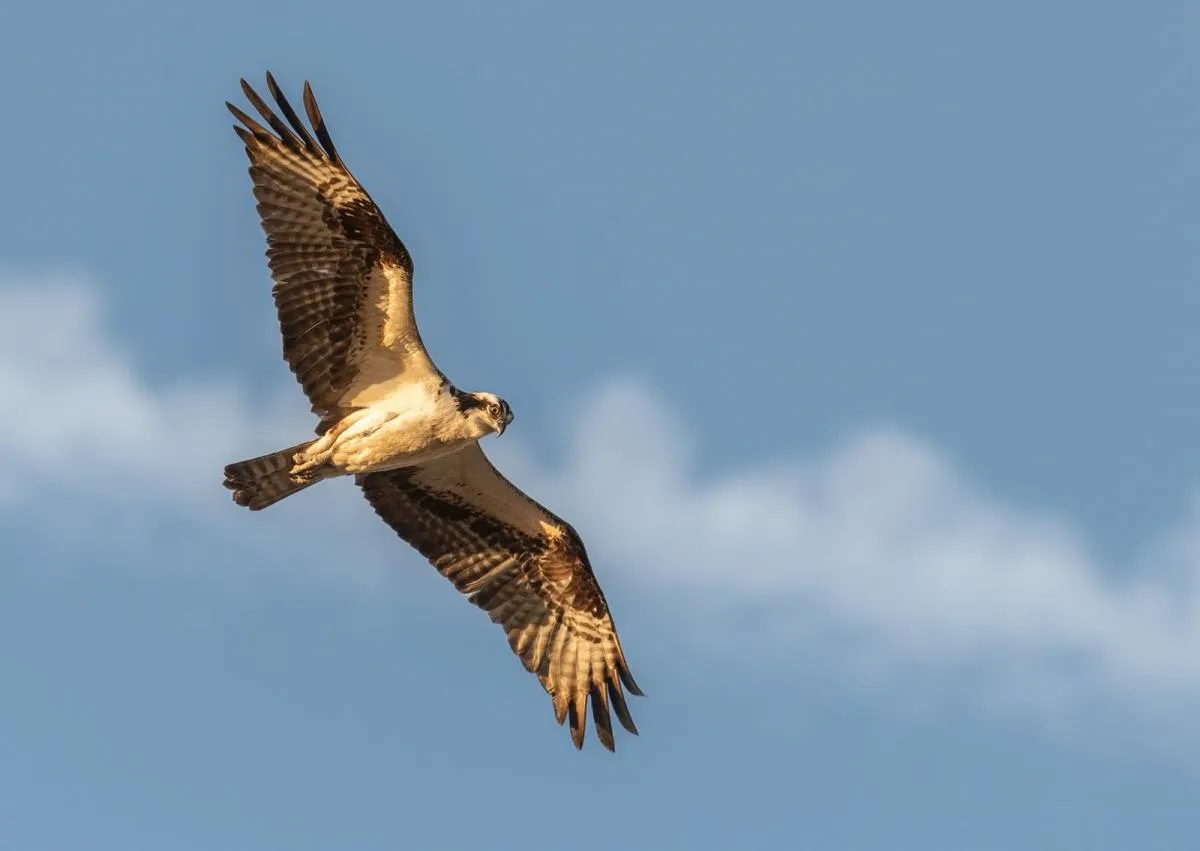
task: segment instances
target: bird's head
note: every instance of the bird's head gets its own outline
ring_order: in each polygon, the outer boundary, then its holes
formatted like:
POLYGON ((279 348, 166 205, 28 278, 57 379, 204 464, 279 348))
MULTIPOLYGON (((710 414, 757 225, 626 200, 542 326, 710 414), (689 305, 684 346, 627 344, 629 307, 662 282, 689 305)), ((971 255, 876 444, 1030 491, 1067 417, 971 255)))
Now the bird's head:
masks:
POLYGON ((469 422, 476 437, 482 437, 494 432, 497 436, 502 435, 513 419, 513 413, 508 403, 503 399, 493 394, 484 392, 460 393, 457 398, 460 409, 469 422))

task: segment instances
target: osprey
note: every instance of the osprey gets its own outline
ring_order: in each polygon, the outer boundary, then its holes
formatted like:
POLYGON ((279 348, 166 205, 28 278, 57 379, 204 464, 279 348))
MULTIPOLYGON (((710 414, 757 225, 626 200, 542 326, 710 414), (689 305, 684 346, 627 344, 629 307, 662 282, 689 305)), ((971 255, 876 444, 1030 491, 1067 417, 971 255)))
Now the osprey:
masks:
POLYGON ((413 313, 411 256, 370 196, 350 172, 335 147, 307 81, 303 93, 310 133, 268 72, 266 82, 286 124, 243 79, 242 90, 270 130, 227 101, 251 164, 249 170, 263 229, 286 360, 319 418, 315 439, 264 456, 227 465, 224 482, 237 504, 257 511, 325 479, 352 474, 377 515, 504 630, 513 651, 549 694, 558 724, 568 718, 573 745, 583 747, 588 699, 598 739, 609 751, 614 749, 610 707, 627 731, 637 734, 622 689, 641 695, 627 665, 612 618, 579 536, 569 524, 523 493, 493 467, 477 442, 489 434, 502 435, 514 416, 507 402, 492 393, 459 391, 434 364, 421 339, 413 313))

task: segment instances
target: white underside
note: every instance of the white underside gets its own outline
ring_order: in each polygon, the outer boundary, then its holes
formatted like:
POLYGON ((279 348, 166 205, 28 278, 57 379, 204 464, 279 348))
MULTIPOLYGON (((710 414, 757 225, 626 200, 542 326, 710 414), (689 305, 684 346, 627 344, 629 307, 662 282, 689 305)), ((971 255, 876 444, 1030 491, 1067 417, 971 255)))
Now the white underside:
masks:
POLYGON ((353 474, 382 471, 422 463, 462 449, 479 438, 464 434, 464 420, 452 397, 438 388, 422 384, 409 384, 397 388, 368 407, 353 412, 331 428, 302 454, 293 470, 293 475, 320 468, 325 475, 353 474))

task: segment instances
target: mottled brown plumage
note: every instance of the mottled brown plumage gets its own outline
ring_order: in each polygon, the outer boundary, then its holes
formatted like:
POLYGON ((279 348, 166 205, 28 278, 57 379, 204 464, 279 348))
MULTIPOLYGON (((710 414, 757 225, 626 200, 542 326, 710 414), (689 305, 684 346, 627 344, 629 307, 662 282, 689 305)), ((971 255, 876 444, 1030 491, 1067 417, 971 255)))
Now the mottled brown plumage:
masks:
POLYGON ((284 119, 280 119, 243 79, 242 89, 267 126, 230 104, 226 105, 243 126, 233 128, 245 144, 267 248, 286 359, 320 419, 315 440, 225 467, 225 482, 237 504, 257 511, 324 479, 353 473, 377 514, 504 629, 513 650, 551 696, 557 721, 568 721, 574 745, 583 747, 588 702, 599 740, 610 751, 614 746, 610 709, 627 730, 637 733, 623 693, 642 694, 630 674, 606 601, 576 530, 517 489, 490 464, 477 441, 487 434, 501 434, 513 417, 507 402, 492 394, 459 392, 436 367, 421 342, 412 307, 412 263, 408 251, 338 154, 307 82, 303 97, 311 133, 268 73, 268 88, 284 119))
POLYGON ((550 694, 559 723, 569 716, 571 737, 577 747, 582 747, 589 697, 596 733, 605 748, 614 749, 610 705, 625 729, 637 733, 623 696, 622 685, 635 695, 642 694, 631 675, 604 596, 591 569, 582 541, 571 526, 520 492, 492 466, 478 444, 428 464, 357 477, 363 492, 380 517, 504 629, 512 649, 550 694))
POLYGON ((267 238, 267 255, 282 335, 284 356, 319 416, 326 417, 384 394, 398 379, 442 378, 421 342, 412 310, 412 262, 408 251, 371 198, 346 167, 331 140, 308 83, 304 87, 304 105, 319 142, 315 142, 269 73, 268 88, 290 124, 285 124, 243 79, 242 90, 271 129, 266 128, 231 103, 226 106, 244 126, 234 128, 245 145, 260 219, 267 238))

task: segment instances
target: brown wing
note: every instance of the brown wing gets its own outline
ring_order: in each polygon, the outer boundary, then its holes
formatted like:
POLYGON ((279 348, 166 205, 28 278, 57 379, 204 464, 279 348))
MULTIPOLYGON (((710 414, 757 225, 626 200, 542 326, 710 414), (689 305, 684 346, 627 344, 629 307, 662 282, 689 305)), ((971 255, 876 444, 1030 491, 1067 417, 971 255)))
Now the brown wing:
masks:
POLYGON ((421 342, 412 309, 412 263, 409 253, 368 194, 348 170, 332 142, 307 81, 304 88, 304 103, 315 141, 268 72, 267 86, 287 121, 286 125, 243 79, 241 85, 246 96, 271 128, 267 129, 232 104, 225 104, 244 127, 233 127, 246 146, 258 210, 267 240, 267 254, 282 334, 284 356, 318 414, 325 416, 344 408, 365 405, 398 383, 441 377, 421 342))
POLYGON ((511 648, 551 696, 559 724, 569 715, 572 740, 577 748, 582 748, 589 696, 596 732, 605 748, 614 750, 610 704, 624 728, 637 734, 621 686, 641 696, 626 663, 607 603, 590 567, 583 543, 572 527, 523 494, 492 466, 477 443, 462 451, 416 467, 359 476, 357 480, 377 514, 506 631, 511 648))

